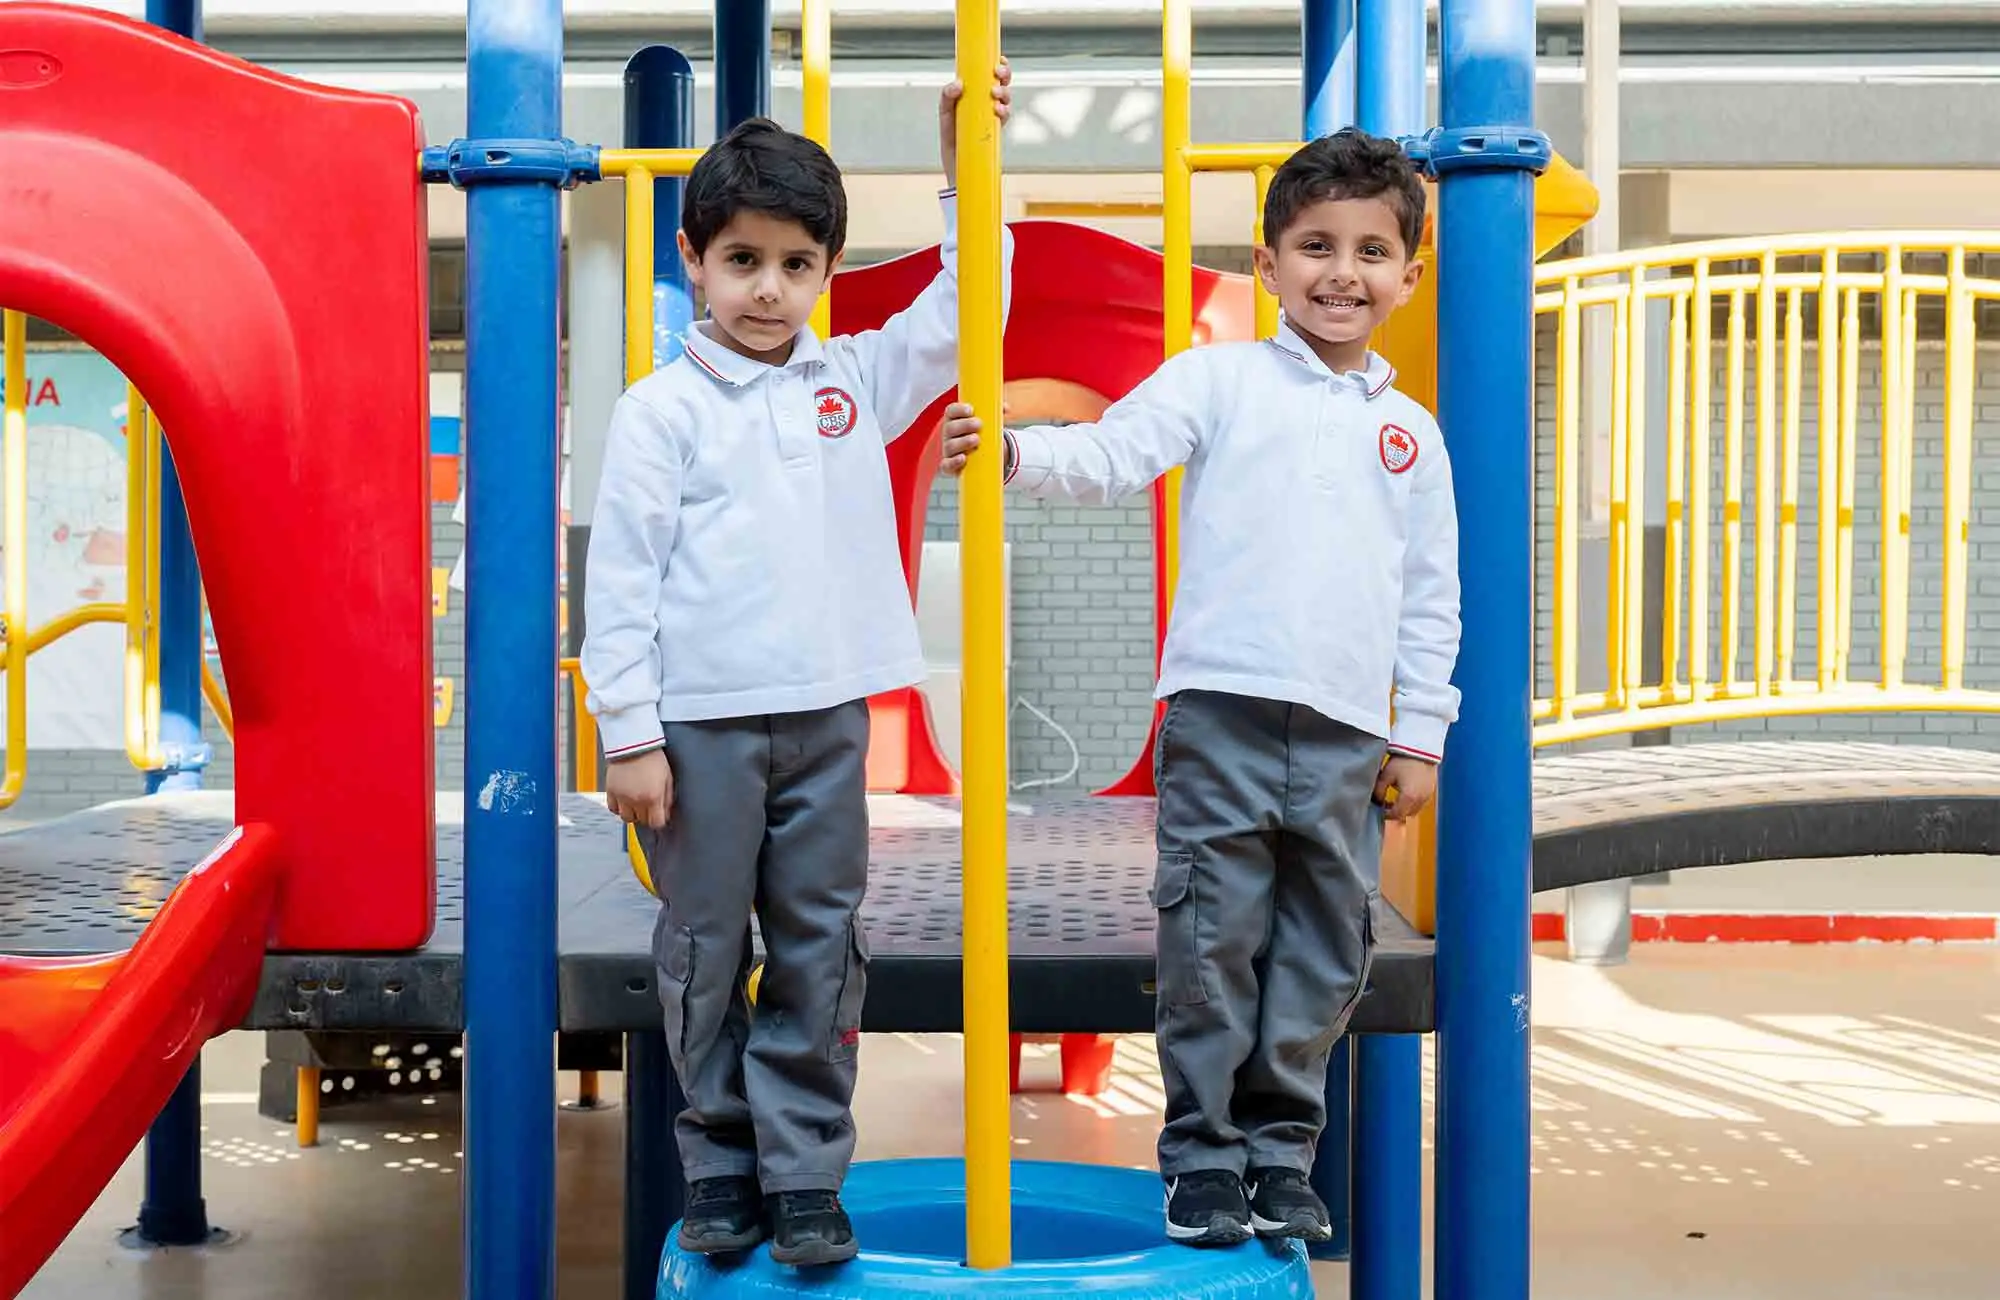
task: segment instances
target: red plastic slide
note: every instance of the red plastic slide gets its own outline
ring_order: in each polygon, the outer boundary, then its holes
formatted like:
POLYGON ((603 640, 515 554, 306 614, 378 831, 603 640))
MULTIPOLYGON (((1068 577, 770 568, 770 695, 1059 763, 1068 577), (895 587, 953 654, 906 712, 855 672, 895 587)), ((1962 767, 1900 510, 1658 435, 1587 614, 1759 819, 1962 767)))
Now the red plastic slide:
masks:
POLYGON ((275 833, 263 826, 240 827, 179 885, 131 950, 123 954, 86 958, 0 958, 0 1160, 0 1295, 11 1297, 23 1287, 130 1153, 208 1038, 241 1022, 255 993, 278 876, 275 833))

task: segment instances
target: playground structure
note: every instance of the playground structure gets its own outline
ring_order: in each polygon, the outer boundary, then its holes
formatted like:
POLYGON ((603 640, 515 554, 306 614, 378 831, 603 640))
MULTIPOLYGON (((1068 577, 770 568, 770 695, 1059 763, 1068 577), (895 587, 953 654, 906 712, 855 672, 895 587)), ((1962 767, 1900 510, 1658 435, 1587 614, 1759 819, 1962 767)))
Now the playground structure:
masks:
MULTIPOLYGON (((659 1166, 673 1104, 641 929, 645 906, 600 807, 558 791, 552 754, 558 671, 553 604, 481 602, 517 573, 554 570, 556 188, 620 177, 632 230, 651 233, 654 180, 684 173, 695 150, 592 150, 563 141, 555 110, 561 43, 552 5, 476 4, 472 13, 473 140, 425 154, 425 174, 471 191, 471 244, 490 270, 473 275, 468 802, 463 832, 435 825, 428 714, 427 532, 423 503, 420 131, 405 104, 302 86, 104 15, 33 4, 0 13, 11 46, 49 55, 42 82, 0 137, 0 156, 52 181, 47 199, 0 215, 0 294, 12 308, 71 324, 110 354, 154 404, 174 454, 138 467, 184 497, 201 540, 240 756, 235 804, 170 799, 96 814, 93 847, 129 865, 139 831, 165 843, 143 862, 170 888, 190 861, 205 860, 140 936, 101 922, 65 953, 133 943, 122 959, 10 958, 1 966, 0 1229, 10 1290, 50 1249, 178 1083, 203 1038, 233 1026, 464 1029, 467 1041, 467 1276, 470 1295, 543 1295, 552 1252, 553 1038, 560 1031, 628 1034, 628 1294, 647 1295, 678 1183, 659 1166), (246 140, 282 121, 297 139, 338 130, 356 149, 334 176, 303 154, 286 165, 191 146, 163 89, 202 77, 246 140), (325 798, 324 757, 357 724, 355 700, 296 688, 360 671, 385 688, 363 722, 381 742, 340 801, 325 798), (361 207, 336 269, 315 246, 307 295, 295 203, 329 221, 361 207), (65 180, 109 159, 115 203, 78 230, 65 180), (232 371, 271 377, 268 387, 221 381, 203 343, 242 338, 232 371), (381 472, 384 427, 410 428, 407 473, 381 472), (286 431, 247 456, 238 428, 286 431), (335 600, 348 610, 338 637, 315 615, 335 600)), ((1645 277, 1662 258, 1530 266, 1589 210, 1527 123, 1528 5, 1447 4, 1444 133, 1421 134, 1421 26, 1363 49, 1359 92, 1312 98, 1305 135, 1344 119, 1411 139, 1438 177, 1436 315, 1421 304, 1385 344, 1420 395, 1433 382, 1462 477, 1495 490, 1463 494, 1467 553, 1481 556, 1482 590, 1467 593, 1466 714, 1452 738, 1434 886, 1421 851, 1407 858, 1357 1032, 1352 1248, 1357 1295, 1412 1295, 1419 1279, 1416 1033, 1440 1032, 1439 1295, 1526 1295, 1528 748, 1539 740, 1807 705, 1793 673, 1782 512, 1757 509, 1756 668, 1737 674, 1736 600, 1719 603, 1720 673, 1711 672, 1704 601, 1677 605, 1661 680, 1645 681, 1631 537, 1612 568, 1618 670, 1601 696, 1579 691, 1569 650, 1550 693, 1530 705, 1531 313, 1556 315, 1561 357, 1583 312, 1605 308, 1636 330, 1647 300, 1664 302, 1697 351, 1714 298, 1727 301, 1731 374, 1744 373, 1745 302, 1756 298, 1759 341, 1801 319, 1803 293, 1841 301, 1840 338, 1858 340, 1859 295, 1943 296, 1953 314, 1996 287, 1964 276, 1962 238, 1937 237, 1950 263, 1943 275, 1896 272, 1802 271, 1713 269, 1748 248, 1694 250, 1685 275, 1645 277)), ((1097 839, 1099 885, 1147 876, 1145 801, 1041 810, 1008 826, 998 643, 999 531, 998 468, 988 456, 965 479, 967 754, 963 836, 933 827, 881 864, 881 906, 918 941, 883 947, 868 1028, 967 1031, 966 1280, 1012 1265, 1018 1231, 1044 1231, 1046 1208, 1010 1223, 1005 1052, 1009 1031, 1140 1031, 1151 1026, 1149 917, 1067 880, 1053 904, 1095 911, 1124 940, 1086 948, 1006 926, 1007 859, 1035 861, 1035 836, 1097 839), (896 886, 954 871, 964 857, 966 917, 903 897, 896 886)), ((1021 228, 1016 318, 1034 320, 1036 266, 1071 266, 1088 243, 1107 309, 1161 310, 1158 338, 1129 333, 1115 374, 1082 376, 1113 397, 1169 349, 1269 323, 1272 305, 1191 264, 1180 200, 1193 169, 1268 172, 1293 146, 1188 142, 1188 14, 1166 5, 1167 270, 1119 242, 1048 222, 1021 228)), ((979 293, 974 268, 997 266, 997 146, 989 120, 970 112, 961 129, 966 394, 992 422, 1006 377, 1061 378, 1065 362, 1018 325, 1001 366, 996 293, 979 293)), ((1994 707, 1953 673, 1937 688, 1853 682, 1835 598, 1855 590, 1839 532, 1822 535, 1816 708, 1994 707)), ((840 279, 830 306, 835 329, 862 328, 905 301, 930 272, 919 255, 840 279)), ((1821 460, 1853 457, 1855 345, 1821 368, 1821 460)), ((1759 503, 1797 504, 1771 466, 1796 463, 1799 422, 1758 401, 1759 503)), ((652 248, 628 243, 628 379, 652 365, 652 248)), ((140 656, 173 660, 171 555, 143 566, 140 656)), ((949 777, 907 701, 889 789, 949 777)), ((990 5, 961 4, 961 73, 976 90, 999 49, 990 5)), ((1706 469, 1682 483, 1690 591, 1707 590, 1706 469)), ((808 5, 808 130, 826 130, 825 7, 808 5)), ((1763 392, 1799 394, 1796 331, 1755 357, 1763 392)), ((916 509, 935 451, 915 436, 896 446, 899 497, 916 509)), ((1157 487, 1159 604, 1171 599, 1176 483, 1157 487)), ((1559 511, 1575 497, 1579 417, 1558 416, 1559 511)), ((1559 560, 1556 645, 1574 646, 1577 565, 1559 560)), ((1309 6, 1307 86, 1332 74, 1324 6, 1309 6)), ((1947 417, 1961 501, 1971 408, 1954 396, 1947 417)), ((9 381, 8 481, 21 478, 20 384, 9 381)), ((176 742, 146 712, 135 733, 150 767, 176 742)), ((184 720, 190 675, 168 663, 157 693, 184 720)), ((60 632, 46 627, 8 643, 10 693, 28 653, 60 632)), ((1628 504, 1643 492, 1643 458, 1629 453, 1611 479, 1628 504)), ((1349 1153, 1331 1136, 1322 1172, 1343 1204, 1349 1153)), ((1908 517, 1908 478, 1885 479, 1885 522, 1908 517)), ((1667 434, 1699 458, 1709 427, 1675 419, 1667 434)), ((1725 463, 1741 462, 1741 402, 1724 419, 1725 463)), ((1946 594, 1963 651, 1963 550, 1946 594)), ((10 572, 8 629, 26 627, 21 584, 10 572)), ((1144 758, 1113 793, 1143 796, 1144 758)), ((1627 384, 1621 408, 1630 434, 1643 399, 1627 384)), ((1913 313, 1885 317, 1884 336, 1899 341, 1913 313)), ((1742 478, 1721 493, 1741 518, 1742 478)))

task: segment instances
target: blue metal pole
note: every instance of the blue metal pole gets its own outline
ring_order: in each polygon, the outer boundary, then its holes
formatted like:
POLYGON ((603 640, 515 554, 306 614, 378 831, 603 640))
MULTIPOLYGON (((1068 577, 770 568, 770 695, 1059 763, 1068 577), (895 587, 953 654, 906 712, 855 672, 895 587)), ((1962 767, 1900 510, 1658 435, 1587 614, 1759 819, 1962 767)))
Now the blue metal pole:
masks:
POLYGON ((1361 0, 1358 17, 1357 125, 1372 134, 1399 137, 1420 133, 1426 122, 1426 27, 1425 0, 1361 0))
POLYGON ((1355 1039, 1355 1081, 1353 1250, 1348 1293, 1355 1300, 1420 1300, 1422 1289, 1422 1162, 1421 1037, 1416 1035, 1368 1035, 1355 1039))
POLYGON ((771 15, 769 0, 714 0, 715 131, 718 137, 748 118, 770 115, 770 49, 771 15))
POLYGON ((623 1300, 653 1300, 668 1229, 684 1215, 683 1182, 675 1135, 675 1120, 687 1103, 673 1069, 664 1031, 655 1029, 625 1035, 625 1079, 626 1095, 623 1300))
MULTIPOLYGON (((200 789, 209 751, 202 737, 201 671, 203 651, 200 575, 172 451, 163 446, 159 518, 161 573, 157 634, 160 639, 160 735, 164 767, 145 773, 146 793, 200 789)), ((146 1137, 145 1193, 138 1216, 137 1235, 140 1242, 158 1245, 191 1245, 209 1241, 213 1234, 206 1216, 200 1161, 200 1073, 198 1056, 151 1126, 146 1137)), ((146 21, 195 41, 204 40, 201 0, 147 0, 146 21)), ((133 539, 135 555, 142 539, 133 539)))
MULTIPOLYGON (((675 1119, 687 1103, 673 1069, 664 1033, 657 1029, 625 1035, 625 1080, 626 1094, 623 1294, 626 1300, 650 1300, 656 1293, 658 1271, 669 1227, 681 1217, 684 1174, 674 1133, 675 1119)), ((624 85, 623 143, 633 148, 686 148, 695 144, 694 79, 690 62, 674 48, 658 45, 642 48, 627 64, 624 85)), ((677 178, 655 181, 653 356, 656 370, 681 355, 693 316, 693 298, 676 244, 684 182, 677 178)))
MULTIPOLYGON (((545 597, 556 572, 560 225, 558 185, 547 177, 474 184, 468 193, 468 344, 465 1010, 465 1293, 480 1300, 554 1295, 557 780, 557 634, 555 602, 545 597)), ((557 140, 561 137, 562 0, 471 0, 468 29, 469 135, 476 139, 557 140)))
MULTIPOLYGON (((694 146, 694 76, 691 64, 681 52, 667 45, 644 46, 627 63, 624 76, 623 141, 627 148, 686 148, 694 146)), ((653 333, 654 369, 663 368, 680 355, 693 315, 693 297, 676 244, 684 182, 681 178, 662 178, 655 185, 653 333)))
MULTIPOLYGON (((1354 121, 1356 81, 1355 0, 1304 0, 1302 7, 1302 139, 1310 140, 1328 134, 1354 121)), ((1309 1247, 1314 1258, 1343 1260, 1349 1257, 1351 1245, 1351 1039, 1345 1036, 1335 1044, 1328 1066, 1325 1088, 1327 1123, 1320 1139, 1311 1176, 1312 1185, 1327 1206, 1333 1231, 1332 1239, 1309 1247)))
MULTIPOLYGON (((1355 1040, 1355 1086, 1352 1148, 1353 1244, 1349 1294, 1356 1300, 1420 1300, 1422 1271, 1422 1043, 1416 1036, 1364 1036, 1355 1040)), ((1395 137, 1418 136, 1425 126, 1426 25, 1424 0, 1361 0, 1358 17, 1357 125, 1373 134, 1395 137)))
POLYGON ((1443 0, 1441 19, 1441 132, 1432 145, 1432 165, 1439 175, 1440 414, 1454 462, 1462 557, 1477 557, 1477 580, 1464 583, 1462 648, 1454 678, 1464 697, 1442 778, 1437 897, 1438 1085, 1435 1294, 1438 1300, 1525 1300, 1529 1293, 1531 745, 1532 408, 1531 311, 1533 172, 1546 165, 1546 139, 1533 151, 1534 0, 1443 0))
POLYGON ((1327 1122, 1320 1136, 1309 1178, 1312 1186, 1327 1207, 1333 1234, 1329 1240, 1308 1245, 1311 1257, 1324 1260, 1347 1260, 1352 1252, 1353 1160, 1351 1125, 1353 1121, 1352 1098, 1352 1035, 1338 1039, 1330 1056, 1324 1088, 1327 1122))
POLYGON ((1312 140, 1356 122, 1357 51, 1356 44, 1356 0, 1304 0, 1302 7, 1303 139, 1312 140))

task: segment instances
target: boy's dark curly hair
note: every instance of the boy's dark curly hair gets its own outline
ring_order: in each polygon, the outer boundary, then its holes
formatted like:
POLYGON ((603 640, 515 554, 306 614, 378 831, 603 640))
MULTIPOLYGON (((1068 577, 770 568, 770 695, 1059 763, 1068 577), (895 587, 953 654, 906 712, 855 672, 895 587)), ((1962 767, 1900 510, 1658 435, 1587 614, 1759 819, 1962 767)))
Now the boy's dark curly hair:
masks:
POLYGON ((741 211, 752 210, 799 223, 832 256, 843 250, 846 232, 847 208, 841 172, 822 146, 763 117, 742 122, 703 153, 688 175, 683 196, 681 226, 696 256, 702 256, 711 240, 741 211))
POLYGON ((1302 145, 1274 174, 1263 210, 1263 231, 1266 245, 1275 248, 1288 228, 1308 205, 1328 199, 1365 199, 1386 197, 1397 211, 1405 256, 1413 256, 1421 239, 1426 204, 1424 190, 1416 169, 1396 142, 1349 127, 1302 145))

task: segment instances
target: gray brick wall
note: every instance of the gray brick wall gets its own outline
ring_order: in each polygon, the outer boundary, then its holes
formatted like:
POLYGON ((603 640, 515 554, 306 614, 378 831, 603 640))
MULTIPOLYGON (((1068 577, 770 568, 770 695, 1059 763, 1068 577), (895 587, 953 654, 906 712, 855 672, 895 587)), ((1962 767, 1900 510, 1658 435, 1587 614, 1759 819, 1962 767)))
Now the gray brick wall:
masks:
MULTIPOLYGON (((1008 497, 1006 534, 1012 548, 1011 602, 1013 631, 1010 731, 1013 782, 1052 782, 1077 765, 1076 775, 1049 788, 1097 789, 1124 775, 1141 753, 1150 725, 1153 658, 1153 599, 1150 495, 1143 493, 1112 508, 1079 508, 1008 497), (1024 701, 1047 715, 1075 741, 1076 754, 1051 727, 1019 704, 1024 701)), ((932 489, 925 535, 930 540, 957 540, 957 481, 943 479, 932 489)))

